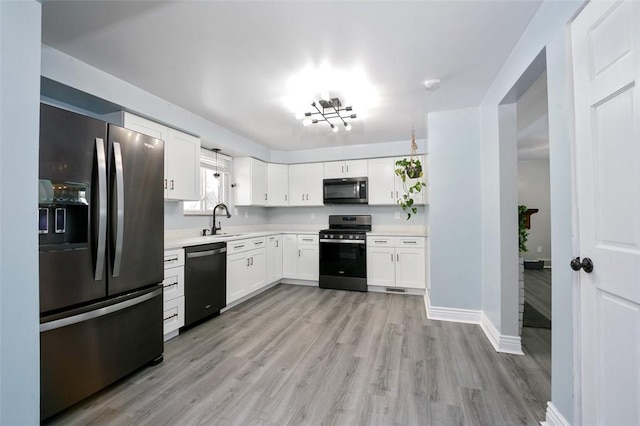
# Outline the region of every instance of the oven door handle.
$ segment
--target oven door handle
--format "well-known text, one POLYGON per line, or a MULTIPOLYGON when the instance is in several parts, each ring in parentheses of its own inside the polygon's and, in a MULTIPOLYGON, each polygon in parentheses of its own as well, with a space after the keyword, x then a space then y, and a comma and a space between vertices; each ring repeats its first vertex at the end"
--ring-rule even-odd
POLYGON ((366 244, 366 240, 343 240, 323 239, 319 239, 320 243, 326 243, 347 244, 362 244, 362 245, 366 244))

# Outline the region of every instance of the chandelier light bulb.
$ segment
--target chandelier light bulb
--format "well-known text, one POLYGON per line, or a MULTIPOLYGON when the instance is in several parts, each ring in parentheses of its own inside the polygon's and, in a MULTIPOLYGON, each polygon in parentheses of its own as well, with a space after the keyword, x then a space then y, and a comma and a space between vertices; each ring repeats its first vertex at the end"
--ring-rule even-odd
POLYGON ((335 133, 336 131, 337 133, 339 129, 338 128, 335 124, 331 124, 332 131, 335 133))
POLYGON ((347 131, 351 131, 352 127, 350 123, 345 123, 345 128, 347 131))
POLYGON ((295 118, 297 119, 301 119, 305 117, 305 113, 300 111, 295 113, 295 118))

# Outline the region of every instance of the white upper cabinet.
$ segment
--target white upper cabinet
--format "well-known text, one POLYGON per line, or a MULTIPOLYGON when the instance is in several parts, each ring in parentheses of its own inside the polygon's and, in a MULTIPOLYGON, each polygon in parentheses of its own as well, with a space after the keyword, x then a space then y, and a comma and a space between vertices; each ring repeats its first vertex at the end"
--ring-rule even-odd
POLYGON ((165 176, 167 179, 167 199, 178 200, 198 200, 200 197, 200 139, 196 137, 169 128, 165 148, 165 176))
POLYGON ((172 200, 198 200, 200 196, 200 139, 196 137, 129 113, 124 112, 124 127, 165 141, 164 149, 165 153, 164 170, 164 178, 165 199, 172 200))
POLYGON ((350 160, 346 161, 324 162, 324 178, 329 179, 333 178, 356 177, 366 177, 367 175, 368 167, 367 160, 350 160))
POLYGON ((289 166, 285 164, 267 163, 267 206, 289 206, 288 196, 289 198, 289 166))
POLYGON ((310 163, 306 164, 289 165, 289 206, 319 206, 323 205, 322 188, 322 183, 324 176, 324 163, 310 163))
POLYGON ((248 157, 238 157, 233 160, 235 191, 235 197, 234 204, 237 206, 267 206, 267 164, 259 160, 248 157))
MULTIPOLYGON (((407 157, 399 157, 395 158, 380 158, 368 160, 368 169, 372 171, 368 177, 368 191, 369 205, 395 205, 400 197, 404 194, 404 189, 402 181, 395 173, 395 162, 407 157)), ((428 193, 426 187, 419 193, 414 195, 414 204, 426 204, 428 201, 428 193)), ((427 177, 427 166, 424 155, 417 156, 421 162, 423 169, 423 174, 427 177)), ((408 187, 414 184, 417 179, 408 179, 405 184, 408 187)), ((425 181, 425 177, 421 179, 425 181)))

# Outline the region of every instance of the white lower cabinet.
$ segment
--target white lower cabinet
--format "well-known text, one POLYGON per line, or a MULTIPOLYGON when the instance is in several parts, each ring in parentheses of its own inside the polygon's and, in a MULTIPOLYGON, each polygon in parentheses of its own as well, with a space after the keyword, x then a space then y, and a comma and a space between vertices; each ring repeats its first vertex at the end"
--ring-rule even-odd
POLYGON ((163 331, 166 340, 176 336, 180 327, 184 326, 184 258, 184 249, 173 249, 164 251, 164 263, 165 267, 164 271, 163 290, 163 331))
POLYGON ((249 239, 232 241, 227 244, 227 305, 263 287, 267 284, 267 253, 265 237, 258 237, 249 239))
POLYGON ((425 289, 426 277, 426 260, 425 237, 418 237, 368 236, 367 241, 367 277, 368 285, 408 288, 425 289))
POLYGON ((283 274, 284 278, 318 281, 319 277, 319 239, 317 234, 304 234, 296 235, 287 233, 284 237, 283 274))
POLYGON ((267 237, 267 265, 266 270, 267 280, 267 284, 270 284, 279 280, 283 277, 283 235, 273 235, 267 237))

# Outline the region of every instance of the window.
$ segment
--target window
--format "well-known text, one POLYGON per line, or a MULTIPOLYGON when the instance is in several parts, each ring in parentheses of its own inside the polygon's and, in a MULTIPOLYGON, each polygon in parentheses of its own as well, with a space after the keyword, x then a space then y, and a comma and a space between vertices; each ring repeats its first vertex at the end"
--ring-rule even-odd
POLYGON ((231 157, 218 153, 217 158, 215 153, 202 148, 200 160, 200 199, 197 201, 184 201, 184 214, 211 214, 214 206, 220 203, 228 204, 229 196, 231 164, 231 157), (216 170, 218 174, 216 177, 216 170))

